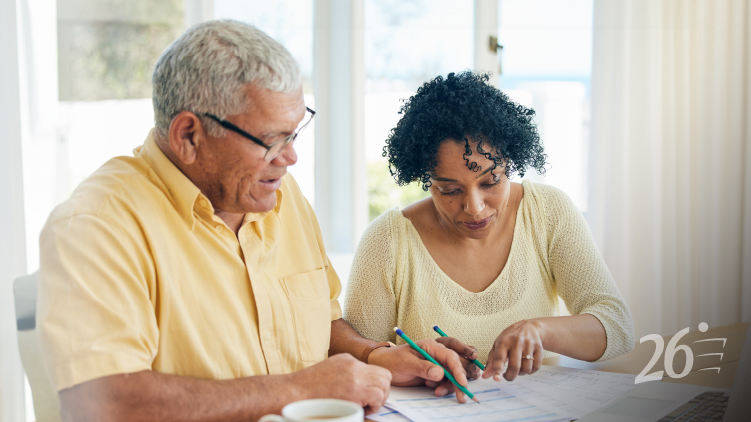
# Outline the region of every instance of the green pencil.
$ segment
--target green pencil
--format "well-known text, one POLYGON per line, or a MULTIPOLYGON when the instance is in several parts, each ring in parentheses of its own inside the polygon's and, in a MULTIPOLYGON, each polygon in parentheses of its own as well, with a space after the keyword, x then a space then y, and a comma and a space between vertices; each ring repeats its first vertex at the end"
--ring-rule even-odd
POLYGON ((401 337, 414 349, 418 352, 425 358, 442 369, 443 369, 446 376, 454 385, 475 402, 480 403, 478 399, 465 387, 459 384, 450 372, 443 367, 431 356, 410 339, 402 330, 395 326, 394 331, 401 337))
MULTIPOLYGON (((448 335, 441 330, 437 325, 433 325, 433 329, 443 337, 448 337, 448 335)), ((485 366, 479 361, 475 359, 471 361, 482 370, 485 370, 485 366)))

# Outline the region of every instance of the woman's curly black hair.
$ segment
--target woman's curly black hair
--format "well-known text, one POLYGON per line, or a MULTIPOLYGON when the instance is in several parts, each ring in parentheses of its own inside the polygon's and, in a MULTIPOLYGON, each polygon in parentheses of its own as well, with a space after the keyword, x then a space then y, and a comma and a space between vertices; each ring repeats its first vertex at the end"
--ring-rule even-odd
POLYGON ((457 74, 451 73, 445 78, 439 76, 420 87, 415 95, 406 100, 400 111, 403 116, 390 134, 383 150, 383 156, 388 158, 390 172, 400 186, 416 181, 421 182, 425 191, 431 186, 430 174, 437 165, 436 154, 441 143, 448 138, 465 142, 465 158, 468 169, 479 172, 482 168, 470 159, 472 152, 469 141, 478 142, 477 151, 494 162, 494 168, 506 162, 505 173, 508 178, 514 173, 523 176, 529 166, 543 175, 545 171, 546 157, 536 127, 533 122, 534 111, 511 101, 508 96, 495 87, 487 85, 490 75, 465 71, 457 74))

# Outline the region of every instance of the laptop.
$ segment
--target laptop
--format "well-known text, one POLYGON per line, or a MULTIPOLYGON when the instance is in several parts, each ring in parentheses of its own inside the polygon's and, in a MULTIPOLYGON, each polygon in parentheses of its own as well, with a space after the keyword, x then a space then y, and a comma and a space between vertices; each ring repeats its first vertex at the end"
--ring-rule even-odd
POLYGON ((660 422, 707 421, 736 422, 751 421, 751 325, 749 325, 731 390, 705 387, 695 385, 652 381, 637 386, 612 403, 577 420, 581 422, 605 421, 622 422, 660 422))

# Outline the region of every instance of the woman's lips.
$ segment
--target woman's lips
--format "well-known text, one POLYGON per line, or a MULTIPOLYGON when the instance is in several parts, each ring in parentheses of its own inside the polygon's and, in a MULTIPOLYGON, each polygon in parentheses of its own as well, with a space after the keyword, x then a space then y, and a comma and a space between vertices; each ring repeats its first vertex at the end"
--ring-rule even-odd
POLYGON ((492 216, 490 216, 486 218, 485 219, 474 222, 462 222, 463 225, 467 228, 471 230, 479 230, 484 228, 488 225, 490 220, 492 216))

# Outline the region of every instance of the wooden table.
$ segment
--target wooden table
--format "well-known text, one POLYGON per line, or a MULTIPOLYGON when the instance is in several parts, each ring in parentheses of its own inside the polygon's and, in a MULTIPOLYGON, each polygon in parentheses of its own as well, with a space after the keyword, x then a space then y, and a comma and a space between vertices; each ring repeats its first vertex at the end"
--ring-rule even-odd
MULTIPOLYGON (((684 377, 677 379, 671 378, 664 374, 663 382, 671 382, 693 384, 718 388, 731 388, 738 365, 742 348, 749 324, 740 323, 710 329, 703 333, 695 330, 686 334, 676 345, 688 345, 693 350, 694 360, 691 372, 684 377), (695 339, 726 338, 727 340, 723 348, 721 342, 714 341, 694 343, 695 339), (718 355, 698 356, 706 353, 723 353, 722 359, 718 355), (709 367, 720 367, 719 373, 715 370, 701 370, 709 367)), ((656 344, 653 340, 636 345, 630 353, 602 362, 587 362, 561 356, 544 359, 542 364, 637 375, 646 367, 655 352, 656 344)), ((685 366, 686 354, 679 350, 675 355, 673 362, 674 371, 679 374, 685 366)), ((648 373, 664 370, 664 352, 648 373)), ((666 348, 672 336, 667 336, 662 338, 666 348)))

